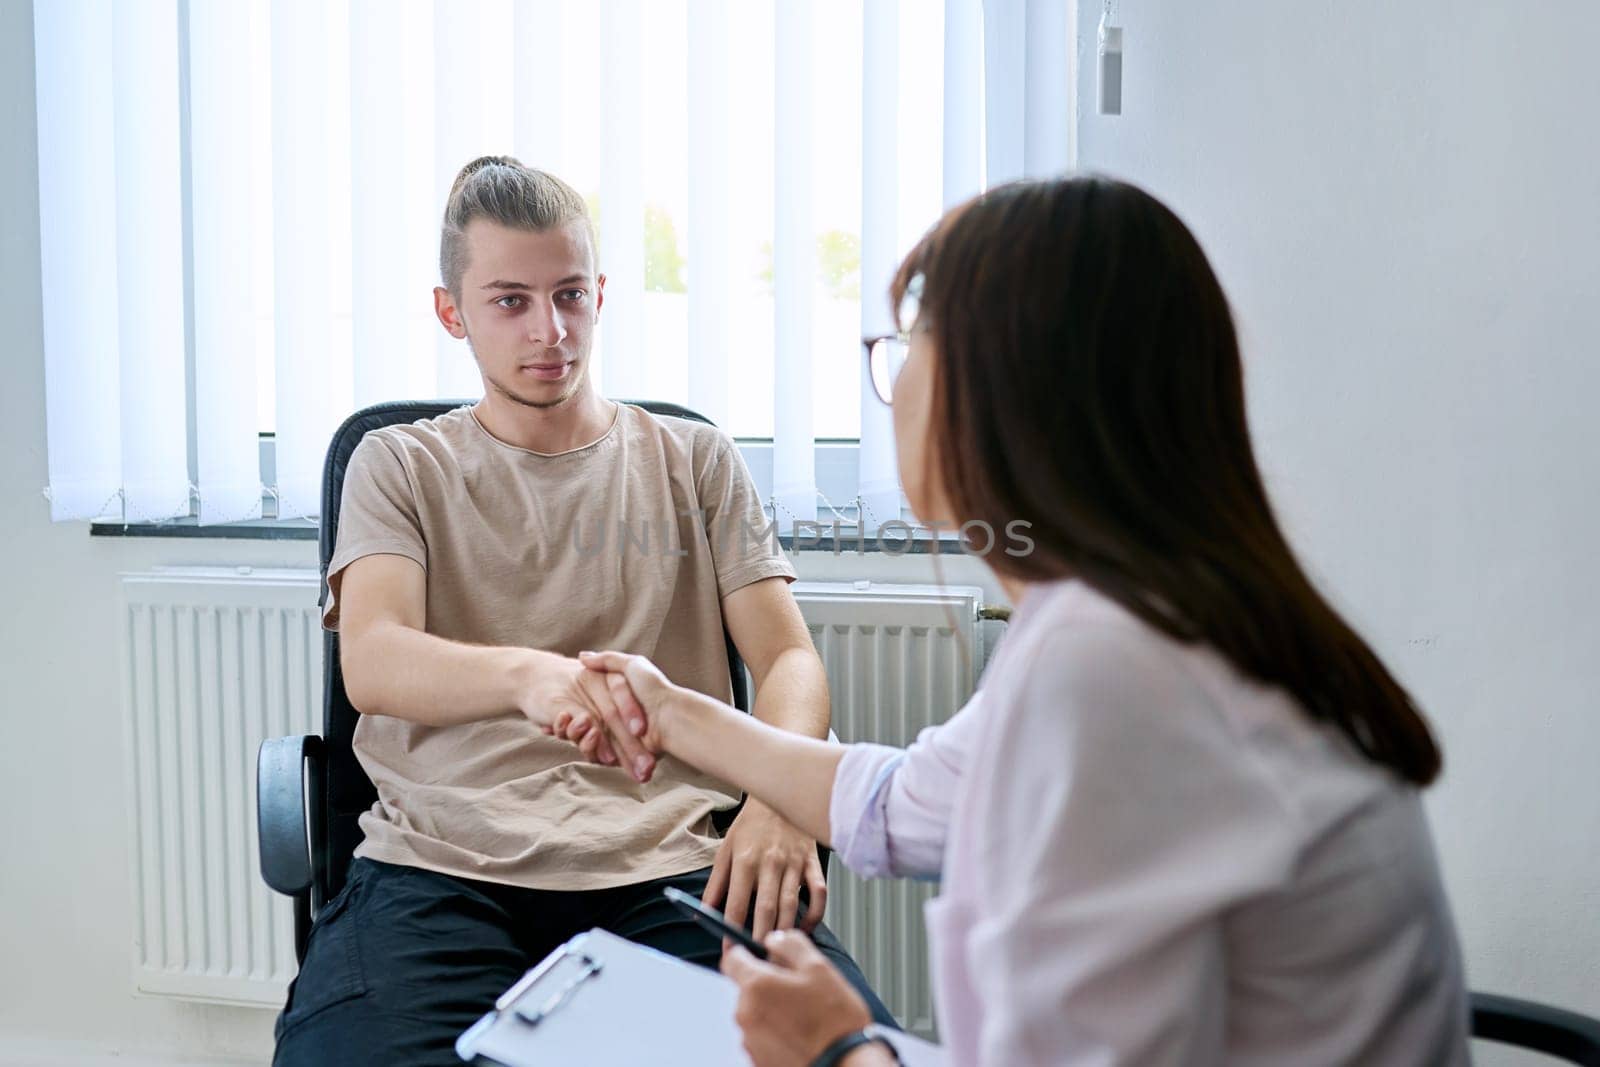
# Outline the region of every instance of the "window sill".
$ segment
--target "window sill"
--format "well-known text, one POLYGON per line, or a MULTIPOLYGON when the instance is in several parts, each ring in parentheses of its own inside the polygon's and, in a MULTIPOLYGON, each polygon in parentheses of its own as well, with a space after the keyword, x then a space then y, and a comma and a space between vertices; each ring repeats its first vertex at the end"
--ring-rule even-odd
POLYGON ((91 522, 89 533, 93 537, 178 538, 292 541, 316 541, 320 533, 317 524, 304 520, 280 520, 269 519, 239 523, 200 525, 195 518, 189 517, 165 522, 126 524, 115 522, 91 522))
MULTIPOLYGON (((161 523, 135 524, 97 522, 90 524, 90 537, 219 539, 262 541, 316 541, 319 533, 318 527, 306 520, 266 520, 201 526, 192 517, 161 523)), ((830 532, 802 538, 798 549, 794 535, 779 535, 780 546, 786 554, 816 556, 825 554, 834 556, 880 554, 888 556, 945 554, 950 555, 971 554, 957 537, 945 532, 938 537, 918 536, 908 539, 902 536, 860 537, 845 532, 836 540, 830 532)))
MULTIPOLYGON (((855 495, 858 441, 841 439, 816 441, 815 467, 819 491, 818 536, 805 536, 797 550, 795 535, 779 535, 780 544, 785 553, 848 555, 880 554, 888 555, 967 554, 964 544, 951 532, 941 532, 936 539, 922 530, 908 540, 904 535, 857 537, 849 527, 855 512, 850 506, 837 513, 846 518, 845 529, 836 541, 832 533, 832 522, 820 519, 832 500, 851 500, 855 495)), ((111 519, 93 522, 89 532, 92 537, 176 538, 266 541, 317 541, 319 534, 318 523, 310 519, 279 520, 274 517, 276 502, 271 493, 263 492, 263 518, 235 523, 200 525, 195 515, 153 523, 122 523, 111 519)), ((773 449, 770 439, 738 439, 737 444, 761 499, 771 496, 773 449)), ((260 445, 263 480, 269 484, 275 479, 275 438, 263 432, 260 445)), ((906 513, 899 518, 908 527, 915 527, 915 520, 906 513)))

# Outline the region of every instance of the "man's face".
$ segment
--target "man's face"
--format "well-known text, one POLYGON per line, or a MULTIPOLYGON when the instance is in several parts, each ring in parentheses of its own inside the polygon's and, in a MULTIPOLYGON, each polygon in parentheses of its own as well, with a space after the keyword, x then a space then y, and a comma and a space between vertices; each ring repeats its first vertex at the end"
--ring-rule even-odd
POLYGON ((574 398, 587 384, 593 332, 603 300, 604 275, 597 275, 586 227, 579 221, 546 231, 515 230, 484 219, 474 219, 463 232, 468 256, 458 295, 441 288, 435 290, 437 316, 452 336, 468 339, 487 389, 519 404, 535 408, 553 408, 574 398))

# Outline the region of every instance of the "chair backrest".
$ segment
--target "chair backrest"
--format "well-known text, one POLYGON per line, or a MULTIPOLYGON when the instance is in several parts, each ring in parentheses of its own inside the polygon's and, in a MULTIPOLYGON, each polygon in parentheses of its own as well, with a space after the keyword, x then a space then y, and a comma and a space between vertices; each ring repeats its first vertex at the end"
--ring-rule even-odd
POLYGON ((1542 1003, 1475 991, 1471 996, 1471 1031, 1474 1038, 1537 1052, 1585 1067, 1600 1067, 1600 1019, 1542 1003))
MULTIPOLYGON (((310 819, 315 872, 312 907, 315 911, 342 889, 352 854, 362 837, 357 819, 376 802, 376 791, 353 752, 353 736, 359 716, 347 697, 342 676, 337 632, 323 631, 324 682, 323 736, 326 762, 319 795, 311 798, 310 819)), ((319 603, 326 597, 327 567, 334 553, 344 478, 351 456, 366 432, 386 426, 409 423, 436 417, 472 401, 389 402, 368 407, 347 418, 333 436, 324 464, 319 542, 320 569, 323 580, 319 603)), ((744 668, 730 636, 725 633, 734 704, 743 710, 750 708, 744 668)), ((682 418, 710 424, 703 415, 672 403, 625 400, 656 415, 682 418)))

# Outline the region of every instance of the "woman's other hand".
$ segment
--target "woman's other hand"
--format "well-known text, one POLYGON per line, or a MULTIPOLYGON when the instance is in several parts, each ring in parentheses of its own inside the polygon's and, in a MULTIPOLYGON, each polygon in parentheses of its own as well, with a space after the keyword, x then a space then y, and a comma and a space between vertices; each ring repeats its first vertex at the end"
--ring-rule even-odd
MULTIPOLYGON (((726 947, 720 969, 741 987, 735 1019, 742 1029, 744 1047, 756 1067, 806 1067, 837 1038, 870 1025, 873 1019, 865 1001, 804 934, 779 930, 763 939, 771 958, 763 963, 737 944, 726 947)), ((871 1046, 873 1051, 883 1053, 881 1046, 871 1046)), ((845 1061, 855 1067, 855 1056, 845 1061)))

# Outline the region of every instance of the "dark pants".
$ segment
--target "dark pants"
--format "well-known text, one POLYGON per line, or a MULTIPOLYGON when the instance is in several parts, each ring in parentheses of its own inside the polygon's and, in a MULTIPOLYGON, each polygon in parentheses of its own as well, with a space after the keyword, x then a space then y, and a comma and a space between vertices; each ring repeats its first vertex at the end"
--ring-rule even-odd
MULTIPOLYGON (((597 927, 696 964, 716 968, 721 944, 662 898, 661 889, 671 884, 699 898, 707 883, 710 869, 628 886, 581 892, 542 891, 462 879, 414 868, 355 859, 346 886, 315 918, 301 972, 289 988, 288 1001, 277 1021, 275 1065, 283 1067, 381 1065, 459 1065, 454 1040, 530 967, 575 934, 597 927)), ((877 1021, 894 1026, 894 1020, 831 932, 819 925, 814 936, 819 947, 866 1000, 877 1021)), ((617 1023, 626 1025, 626 1005, 618 1005, 617 1023)))

